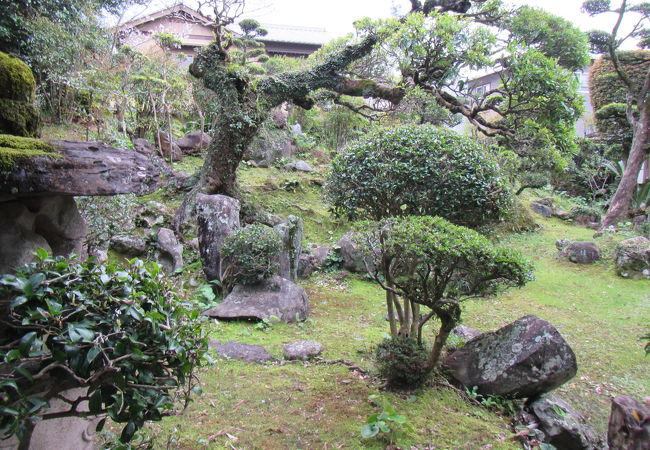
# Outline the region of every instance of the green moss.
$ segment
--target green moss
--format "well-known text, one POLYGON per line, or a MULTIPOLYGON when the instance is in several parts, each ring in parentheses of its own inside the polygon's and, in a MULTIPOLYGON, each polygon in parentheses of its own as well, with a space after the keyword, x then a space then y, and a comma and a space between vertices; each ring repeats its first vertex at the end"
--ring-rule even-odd
POLYGON ((56 151, 55 147, 48 143, 39 139, 0 134, 0 170, 9 170, 16 164, 25 162, 35 157, 51 157, 60 158, 61 156, 56 151))
POLYGON ((2 52, 0 52, 0 97, 25 102, 33 102, 36 82, 30 68, 20 59, 2 52))
POLYGON ((6 133, 21 136, 35 137, 38 133, 39 123, 39 114, 35 107, 30 103, 22 101, 0 98, 0 133, 6 133))

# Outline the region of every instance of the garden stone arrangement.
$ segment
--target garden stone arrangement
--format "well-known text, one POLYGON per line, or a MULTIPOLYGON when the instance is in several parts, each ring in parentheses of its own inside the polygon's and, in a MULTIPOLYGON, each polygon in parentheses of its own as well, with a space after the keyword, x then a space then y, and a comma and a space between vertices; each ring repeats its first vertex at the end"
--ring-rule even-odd
POLYGON ((349 17, 350 9, 304 1, 291 5, 298 18, 305 8, 330 31, 352 23, 353 32, 340 38, 300 22, 263 26, 245 0, 212 0, 155 10, 144 4, 137 20, 128 18, 138 0, 31 2, 7 0, 0 9, 0 449, 174 448, 599 449, 650 449, 650 182, 646 155, 650 140, 650 9, 642 0, 584 1, 583 14, 610 19, 610 30, 582 32, 577 25, 525 0, 516 3, 478 0, 396 0, 391 17, 381 13, 387 0, 372 0, 378 18, 349 17), (336 10, 336 28, 319 8, 336 10))

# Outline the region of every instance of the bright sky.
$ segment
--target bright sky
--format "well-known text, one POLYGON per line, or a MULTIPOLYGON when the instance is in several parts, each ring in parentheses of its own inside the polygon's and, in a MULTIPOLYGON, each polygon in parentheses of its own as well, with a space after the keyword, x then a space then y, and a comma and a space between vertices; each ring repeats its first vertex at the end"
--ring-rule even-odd
MULTIPOLYGON (((250 17, 266 23, 325 27, 330 37, 337 37, 353 30, 352 22, 363 17, 380 18, 390 17, 394 8, 399 8, 403 11, 407 11, 410 6, 409 0, 247 0, 247 12, 244 17, 250 17)), ((610 30, 614 20, 613 16, 594 18, 590 17, 580 11, 583 0, 508 0, 510 4, 521 5, 525 4, 541 8, 572 21, 583 31, 598 29, 610 30)), ((153 0, 146 10, 141 7, 129 11, 131 19, 134 13, 140 16, 159 10, 178 2, 176 0, 153 0)), ((195 0, 184 0, 185 4, 191 7, 195 7, 195 0)))

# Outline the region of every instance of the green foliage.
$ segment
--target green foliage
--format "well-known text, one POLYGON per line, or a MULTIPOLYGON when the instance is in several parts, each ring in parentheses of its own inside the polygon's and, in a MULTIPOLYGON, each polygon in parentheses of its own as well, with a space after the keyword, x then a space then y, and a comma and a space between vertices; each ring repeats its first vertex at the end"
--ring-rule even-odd
POLYGON ((273 229, 261 224, 252 224, 238 230, 225 239, 221 252, 222 256, 225 260, 225 268, 222 278, 224 285, 234 286, 236 284, 255 284, 263 279, 272 277, 279 271, 277 257, 280 247, 280 239, 273 229))
POLYGON ((371 414, 367 419, 366 423, 361 429, 361 438, 368 439, 378 436, 378 435, 390 444, 396 444, 399 435, 404 431, 415 432, 404 415, 398 414, 394 407, 385 401, 380 401, 379 395, 370 395, 369 400, 377 405, 381 412, 371 414))
POLYGON ((573 206, 569 212, 569 217, 573 219, 577 218, 579 216, 583 216, 585 215, 594 218, 596 222, 600 220, 602 212, 599 208, 591 206, 585 205, 577 205, 573 206))
POLYGON ((158 44, 159 44, 161 48, 168 51, 172 49, 180 49, 182 42, 177 36, 167 33, 160 32, 153 35, 153 37, 158 44))
POLYGON ((536 48, 547 57, 557 58, 559 65, 571 71, 576 71, 588 65, 589 61, 587 50, 588 42, 586 35, 567 20, 553 15, 542 9, 522 5, 513 16, 507 19, 506 27, 511 33, 512 38, 525 43, 536 48))
MULTIPOLYGON (((465 392, 468 397, 477 401, 487 408, 500 413, 509 415, 511 417, 515 415, 518 409, 518 405, 516 404, 516 400, 507 399, 500 396, 486 395, 479 394, 477 386, 473 386, 471 390, 466 387, 465 392)), ((555 409, 557 405, 553 405, 555 409)))
POLYGON ((365 217, 377 220, 386 217, 405 215, 438 215, 456 223, 474 227, 501 219, 511 205, 511 198, 495 160, 481 149, 477 143, 450 131, 427 126, 403 126, 376 129, 335 158, 327 186, 327 192, 335 213, 350 219, 365 217))
MULTIPOLYGON (((609 57, 603 56, 595 61, 590 70, 589 77, 589 85, 592 104, 596 112, 596 127, 599 133, 599 138, 607 144, 617 149, 616 157, 622 158, 628 151, 631 146, 633 133, 626 116, 626 88, 624 84, 619 78, 609 57)), ((637 95, 650 68, 650 50, 638 50, 636 51, 625 51, 618 54, 622 70, 627 73, 634 87, 633 95, 637 95)))
POLYGON ((239 65, 252 74, 259 75, 266 73, 266 68, 261 64, 268 61, 268 57, 266 57, 263 43, 258 41, 258 39, 268 34, 267 30, 261 27, 260 23, 253 19, 244 19, 238 23, 243 34, 232 40, 236 48, 230 50, 230 56, 234 64, 239 65))
MULTIPOLYGON (((145 265, 142 261, 134 260, 125 269, 97 264, 91 259, 81 264, 61 257, 52 258, 44 250, 37 250, 37 261, 19 268, 15 275, 5 275, 0 280, 0 296, 10 300, 0 336, 0 358, 5 366, 0 382, 0 389, 4 405, 0 410, 0 425, 6 436, 16 434, 20 440, 28 439, 28 422, 48 418, 48 400, 60 392, 73 387, 87 387, 90 415, 107 414, 113 421, 125 424, 120 440, 127 443, 146 420, 160 420, 165 412, 171 410, 179 388, 190 390, 194 387, 194 369, 202 360, 208 342, 202 337, 198 311, 191 311, 187 304, 182 303, 157 264, 145 265), (39 394, 40 388, 52 376, 55 381, 47 395, 39 394)), ((81 415, 72 408, 68 416, 81 415)))
POLYGON ((80 212, 85 221, 88 226, 89 232, 85 240, 88 250, 107 248, 109 242, 113 236, 126 233, 133 229, 135 225, 134 221, 137 204, 135 195, 117 195, 115 196, 107 196, 77 197, 76 201, 80 212))
POLYGON ((375 361, 377 365, 379 374, 387 380, 389 386, 396 388, 404 388, 411 389, 420 387, 429 379, 432 369, 428 364, 428 351, 414 339, 403 337, 399 337, 394 339, 386 339, 377 346, 375 356, 375 361))

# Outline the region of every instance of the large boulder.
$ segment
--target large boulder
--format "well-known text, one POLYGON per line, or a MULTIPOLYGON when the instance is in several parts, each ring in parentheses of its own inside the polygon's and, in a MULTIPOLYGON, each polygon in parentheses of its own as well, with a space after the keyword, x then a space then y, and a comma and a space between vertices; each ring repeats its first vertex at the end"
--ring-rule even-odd
POLYGON ((617 272, 620 276, 627 278, 650 278, 650 240, 641 236, 623 240, 616 246, 615 257, 617 272))
POLYGON ((146 139, 142 138, 133 139, 132 143, 135 151, 141 153, 145 155, 152 155, 156 154, 156 149, 155 145, 150 142, 146 139))
POLYGON ((217 306, 203 313, 207 316, 220 319, 270 319, 273 315, 283 322, 293 322, 305 320, 309 314, 309 304, 307 294, 303 288, 286 279, 276 276, 270 279, 264 280, 254 285, 236 285, 230 294, 217 306))
POLYGON ((173 231, 166 228, 160 228, 157 235, 156 259, 167 273, 172 273, 182 268, 183 266, 183 260, 182 256, 183 250, 183 246, 178 241, 173 231))
POLYGON ((529 409, 535 417, 540 429, 545 435, 544 442, 549 443, 559 450, 585 450, 597 448, 601 448, 595 433, 579 414, 565 401, 556 395, 543 395, 529 405, 529 409))
POLYGON ((307 278, 315 271, 323 268, 331 249, 330 247, 320 246, 311 249, 311 253, 305 254, 301 254, 298 265, 298 278, 307 278))
POLYGON ((450 355, 443 363, 451 376, 463 385, 469 388, 476 386, 480 394, 487 395, 496 395, 513 398, 523 398, 537 396, 556 388, 576 375, 577 365, 575 354, 557 330, 548 322, 530 314, 494 332, 484 333, 450 355))
POLYGON ((609 422, 607 439, 610 450, 650 450, 650 410, 649 405, 642 405, 630 396, 618 396, 613 399, 609 422))
POLYGON ((586 241, 578 241, 567 244, 558 254, 558 258, 568 258, 569 261, 579 264, 591 264, 600 260, 601 251, 595 243, 586 241))
POLYGON ((261 167, 268 167, 281 158, 288 158, 293 156, 296 152, 296 148, 293 142, 293 136, 288 130, 264 126, 250 144, 244 156, 249 160, 251 160, 261 167))
POLYGON ((530 205, 532 210, 537 213, 545 217, 552 217, 553 215, 553 208, 544 204, 537 202, 531 202, 530 205))
POLYGON ((130 194, 143 195, 151 193, 160 187, 160 170, 153 165, 146 156, 134 151, 113 147, 98 141, 77 142, 67 141, 49 141, 56 153, 56 157, 44 156, 33 156, 27 161, 15 164, 8 170, 0 169, 0 200, 24 196, 59 195, 85 196, 130 194))
POLYGON ((304 161, 300 160, 301 161, 292 162, 284 165, 283 167, 285 170, 296 171, 307 172, 311 172, 314 170, 313 169, 309 164, 304 161))
POLYGON ((0 52, 0 133, 5 133, 13 135, 30 137, 37 136, 40 121, 38 111, 33 104, 36 83, 31 70, 22 60, 13 56, 0 52))
POLYGON ((207 280, 221 280, 221 269, 222 259, 220 253, 226 238, 240 227, 240 204, 238 200, 227 196, 198 194, 196 198, 197 223, 198 229, 199 249, 204 272, 207 280))
POLYGON ((226 343, 216 345, 216 351, 222 358, 239 360, 247 362, 255 362, 262 363, 274 360, 275 359, 263 346, 248 344, 234 341, 230 341, 226 343))
POLYGON ((302 252, 302 242, 304 234, 304 224, 302 219, 294 215, 288 215, 286 222, 274 226, 274 231, 280 236, 281 242, 281 250, 279 256, 280 276, 295 282, 298 277, 299 260, 302 252))
POLYGON ((364 261, 366 258, 355 239, 358 235, 353 232, 348 232, 338 241, 333 249, 338 252, 342 259, 343 268, 351 272, 362 273, 367 273, 366 262, 370 261, 364 261))
POLYGON ((66 256, 73 253, 84 257, 85 251, 83 244, 87 231, 86 224, 78 210, 75 201, 72 197, 56 196, 44 196, 25 198, 0 203, 0 274, 7 273, 11 268, 24 264, 33 260, 33 251, 42 248, 56 255, 66 256))
POLYGON ((208 134, 199 131, 195 131, 187 134, 181 138, 176 141, 177 146, 179 147, 184 154, 193 155, 199 154, 208 147, 212 139, 208 134))

